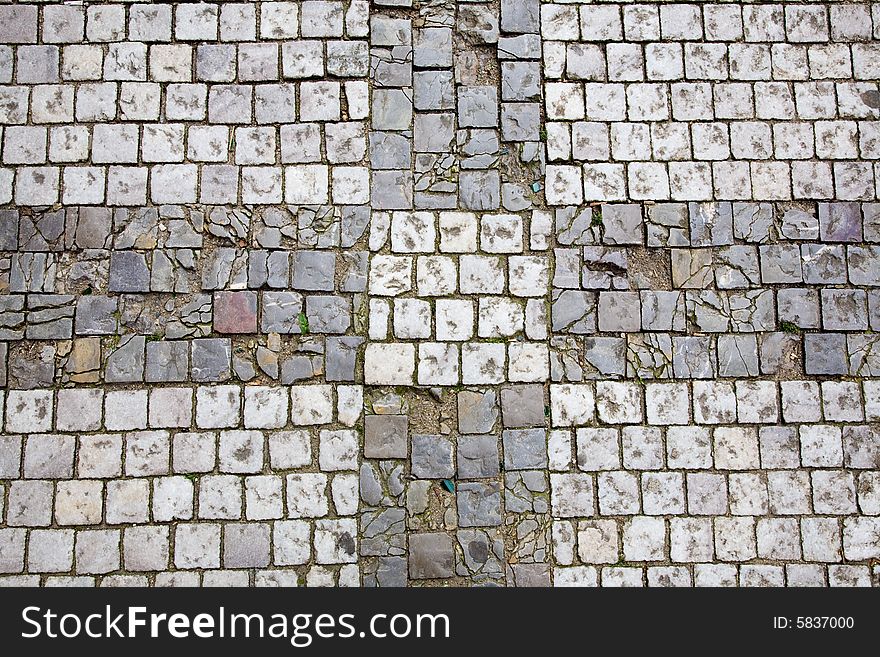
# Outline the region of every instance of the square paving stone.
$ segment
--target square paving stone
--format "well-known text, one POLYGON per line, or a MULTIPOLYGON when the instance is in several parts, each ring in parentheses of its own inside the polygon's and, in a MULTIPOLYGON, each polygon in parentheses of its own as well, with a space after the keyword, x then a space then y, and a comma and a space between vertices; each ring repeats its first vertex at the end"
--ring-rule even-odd
POLYGON ((498 125, 498 107, 497 88, 488 86, 477 86, 473 87, 460 87, 458 97, 459 127, 494 127, 498 125))
POLYGON ((455 108, 455 100, 453 76, 451 71, 444 71, 430 70, 416 72, 413 77, 414 85, 414 105, 417 110, 449 110, 455 108))
POLYGON ((192 369, 192 380, 200 382, 219 381, 227 380, 230 376, 231 358, 232 347, 229 339, 217 338, 192 339, 191 349, 192 369))
POLYGON ((262 302, 261 331, 265 333, 294 334, 301 333, 300 315, 303 311, 303 297, 299 293, 283 291, 268 291, 263 293, 262 302))
POLYGON ((515 33, 538 33, 540 28, 540 0, 501 0, 501 29, 506 32, 515 33))
POLYGON ((502 99, 508 101, 523 101, 538 98, 540 94, 541 80, 540 64, 536 62, 502 62, 501 68, 502 78, 501 83, 502 99))
POLYGON ((408 418, 404 415, 367 415, 365 419, 364 457, 369 458, 380 458, 384 459, 397 458, 407 458, 408 428, 408 418))
POLYGON ((821 240, 829 242, 857 242, 862 240, 862 217, 860 203, 837 203, 820 203, 818 210, 821 240))
POLYGON ((222 291, 214 293, 214 330, 219 333, 232 334, 257 333, 257 293, 253 291, 222 291))
POLYGON ((447 27, 431 27, 417 30, 415 34, 413 58, 414 65, 418 67, 451 67, 453 63, 452 52, 452 30, 447 27))
POLYGON ((407 559, 403 557, 378 557, 375 572, 371 571, 365 566, 364 581, 364 587, 392 587, 399 588, 406 587, 407 583, 407 559))
POLYGON ((270 552, 270 528, 268 524, 258 523, 254 524, 227 524, 224 528, 224 542, 223 565, 227 568, 244 568, 265 567, 269 564, 270 552))
POLYGON ((416 533, 409 536, 409 565, 410 577, 414 579, 427 579, 450 578, 454 573, 454 542, 448 534, 442 533, 416 533))
POLYGON ((372 106, 372 127, 376 130, 408 130, 412 124, 413 104, 411 98, 412 92, 407 93, 404 89, 375 89, 373 93, 372 106))
POLYGON ((87 295, 77 298, 75 317, 75 332, 79 335, 111 335, 116 332, 117 322, 118 298, 99 295, 87 295))
POLYGON ((547 587, 551 586, 550 575, 550 568, 549 564, 537 563, 518 563, 509 565, 508 579, 509 585, 517 587, 547 587))
POLYGON ((450 149, 454 134, 454 114, 438 114, 424 113, 416 115, 414 130, 414 150, 421 152, 447 153, 450 149))
POLYGON ((400 134, 388 132, 374 132, 370 132, 370 163, 372 169, 408 169, 411 165, 411 141, 405 136, 400 134))
POLYGON ((336 257, 333 252, 315 251, 298 251, 294 254, 293 263, 293 272, 292 287, 299 290, 318 291, 332 291, 334 287, 334 280, 336 265, 336 257))
POLYGON ((149 382, 167 382, 184 381, 188 379, 189 345, 187 341, 181 340, 177 341, 158 341, 148 342, 146 346, 146 359, 145 380, 149 382))
POLYGON ((498 418, 497 396, 494 391, 488 391, 484 393, 480 393, 469 391, 463 391, 458 393, 457 401, 458 405, 458 419, 459 431, 464 434, 482 434, 491 432, 498 418))
POLYGON ((542 384, 516 386, 502 389, 501 394, 502 418, 504 426, 513 428, 543 426, 546 419, 544 395, 542 384))
POLYGON ((107 358, 105 365, 105 382, 136 382, 143 381, 145 352, 145 337, 128 335, 121 338, 118 346, 107 358))
POLYGON ((109 291, 120 292, 150 292, 150 271, 144 254, 133 251, 116 251, 111 254, 110 260, 109 291))
POLYGON ((408 209, 413 207, 413 175, 411 171, 405 170, 390 170, 388 171, 371 171, 371 180, 372 195, 371 202, 374 209, 392 210, 399 209, 408 209))
POLYGON ((306 314, 310 331, 316 333, 345 333, 351 325, 351 299, 339 296, 307 296, 306 301, 306 314))
POLYGON ((839 333, 811 333, 804 336, 805 373, 815 375, 844 375, 848 373, 846 338, 845 334, 839 333))
POLYGON ((518 430, 505 430, 502 435, 505 468, 509 470, 542 469, 547 467, 547 438, 545 429, 520 429, 518 430))
POLYGON ((464 435, 459 437, 457 455, 458 477, 462 479, 482 478, 496 476, 500 473, 500 460, 498 448, 498 442, 496 436, 490 435, 464 435))
POLYGON ((454 475, 453 450, 452 442, 447 437, 440 435, 433 435, 413 434, 411 450, 412 472, 414 477, 434 479, 450 478, 454 475))
POLYGON ((501 524, 501 486, 499 482, 464 482, 457 486, 456 497, 460 527, 490 526, 496 526, 501 524))
POLYGON ((475 210, 497 210, 500 206, 500 173, 496 170, 488 170, 484 171, 462 171, 459 177, 459 200, 464 209, 475 210))
POLYGON ((538 141, 540 137, 540 105, 536 103, 503 103, 501 113, 502 136, 507 141, 538 141))
POLYGON ((363 337, 347 336, 340 337, 328 336, 325 342, 325 377, 327 381, 355 381, 355 371, 358 348, 364 341, 363 337))

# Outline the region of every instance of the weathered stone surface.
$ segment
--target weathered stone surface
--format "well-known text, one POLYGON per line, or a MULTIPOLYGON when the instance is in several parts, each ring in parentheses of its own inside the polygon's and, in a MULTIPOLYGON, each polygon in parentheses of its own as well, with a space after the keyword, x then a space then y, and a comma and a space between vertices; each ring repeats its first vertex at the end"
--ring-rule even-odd
POLYGON ((488 433, 492 430, 498 418, 497 398, 496 393, 492 391, 481 394, 468 391, 463 391, 458 394, 458 413, 459 431, 463 433, 488 433))
POLYGON ((409 568, 410 576, 416 579, 432 579, 453 577, 454 553, 453 541, 449 535, 438 533, 428 533, 426 534, 414 534, 410 536, 409 568))
POLYGON ((257 333, 257 296, 255 292, 243 291, 235 292, 216 292, 214 296, 214 328, 216 332, 226 334, 257 333))
POLYGON ((456 496, 459 518, 459 525, 463 527, 486 526, 501 525, 501 495, 499 483, 466 482, 458 486, 456 496))
POLYGON ((505 427, 520 427, 543 426, 545 419, 545 410, 543 386, 539 385, 523 385, 514 387, 502 389, 501 394, 502 418, 505 427))
POLYGON ((414 476, 424 478, 451 478, 455 472, 452 442, 447 438, 439 435, 432 435, 414 434, 411 439, 411 449, 412 471, 414 476))
POLYGON ((406 416, 400 415, 369 415, 365 417, 364 455, 369 458, 406 458, 407 454, 408 430, 408 420, 406 416))
POLYGON ((546 432, 541 429, 511 429, 503 431, 502 438, 506 470, 542 469, 547 465, 546 448, 546 432))
POLYGON ((0 585, 536 586, 877 585, 880 394, 880 242, 877 11, 866 4, 496 2, 308 1, 296 3, 0 3, 0 420, 0 585))

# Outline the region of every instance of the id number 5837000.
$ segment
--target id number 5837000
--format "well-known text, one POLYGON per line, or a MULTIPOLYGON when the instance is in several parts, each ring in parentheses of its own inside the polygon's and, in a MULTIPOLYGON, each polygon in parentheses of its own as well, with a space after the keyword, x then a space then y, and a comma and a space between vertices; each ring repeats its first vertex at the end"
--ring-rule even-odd
POLYGON ((781 616, 776 616, 773 620, 773 625, 774 629, 852 629, 854 626, 854 618, 847 616, 799 616, 792 618, 781 616))

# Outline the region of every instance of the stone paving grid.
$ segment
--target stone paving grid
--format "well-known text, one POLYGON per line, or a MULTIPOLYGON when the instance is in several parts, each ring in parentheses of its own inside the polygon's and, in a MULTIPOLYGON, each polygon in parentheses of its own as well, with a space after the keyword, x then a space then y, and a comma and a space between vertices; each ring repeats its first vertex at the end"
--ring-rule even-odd
POLYGON ((867 586, 880 584, 880 172, 878 145, 880 12, 874 3, 630 3, 307 0, 300 2, 0 4, 0 308, 0 583, 10 585, 148 585, 867 586))

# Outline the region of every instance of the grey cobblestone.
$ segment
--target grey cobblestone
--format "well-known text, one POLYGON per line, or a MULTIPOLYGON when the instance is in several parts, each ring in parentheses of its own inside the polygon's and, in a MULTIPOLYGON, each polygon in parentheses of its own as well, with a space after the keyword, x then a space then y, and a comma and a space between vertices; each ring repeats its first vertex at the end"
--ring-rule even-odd
POLYGON ((880 394, 880 252, 877 13, 859 3, 699 4, 525 1, 428 3, 313 0, 303 2, 0 4, 0 572, 0 583, 53 586, 187 585, 834 586, 877 585, 880 394))

